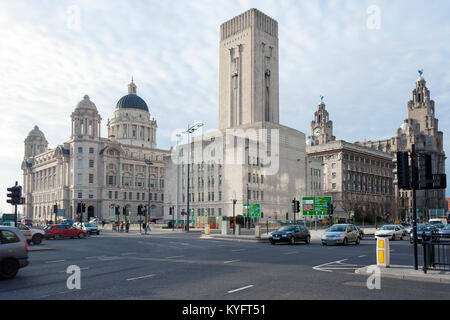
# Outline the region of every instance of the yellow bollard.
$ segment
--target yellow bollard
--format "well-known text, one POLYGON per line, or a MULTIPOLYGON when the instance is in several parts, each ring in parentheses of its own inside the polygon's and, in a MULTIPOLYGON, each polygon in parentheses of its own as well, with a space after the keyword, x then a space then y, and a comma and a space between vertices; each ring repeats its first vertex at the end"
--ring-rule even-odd
POLYGON ((376 237, 377 241, 376 253, 377 259, 377 264, 378 266, 389 267, 390 265, 390 251, 389 238, 381 237, 376 237))
POLYGON ((204 231, 206 235, 209 235, 210 233, 210 229, 209 224, 205 224, 205 231, 204 231))

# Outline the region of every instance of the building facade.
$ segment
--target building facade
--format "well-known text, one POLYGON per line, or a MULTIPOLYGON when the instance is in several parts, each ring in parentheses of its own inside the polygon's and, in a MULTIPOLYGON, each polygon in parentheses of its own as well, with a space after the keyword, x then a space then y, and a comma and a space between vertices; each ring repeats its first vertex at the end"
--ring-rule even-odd
POLYGON ((259 205, 262 219, 278 219, 292 214, 292 200, 306 194, 306 177, 307 159, 304 133, 279 124, 279 116, 278 23, 274 20, 256 9, 251 9, 221 25, 220 29, 219 102, 219 130, 199 135, 191 141, 185 141, 167 161, 167 179, 172 187, 166 190, 165 218, 170 220, 169 206, 178 207, 177 216, 183 211, 187 211, 187 200, 189 196, 189 208, 194 217, 195 224, 220 222, 221 218, 246 214, 244 204, 259 205), (187 168, 189 163, 190 168, 189 189, 188 193, 187 168))
POLYGON ((163 157, 170 154, 170 150, 158 149, 156 143, 156 121, 151 119, 148 107, 144 100, 137 96, 137 88, 133 81, 128 85, 128 94, 120 99, 116 105, 113 119, 108 121, 108 138, 101 137, 101 118, 95 105, 87 95, 79 102, 71 115, 71 132, 69 140, 52 149, 48 149, 48 143, 43 132, 36 126, 25 140, 25 150, 22 168, 24 176, 23 191, 26 202, 23 215, 36 221, 55 221, 56 217, 53 208, 56 204, 59 211, 57 219, 78 219, 77 210, 79 203, 85 203, 86 211, 83 215, 83 220, 95 217, 107 220, 126 220, 137 221, 137 205, 148 205, 152 219, 163 216, 164 186, 165 175, 163 157))

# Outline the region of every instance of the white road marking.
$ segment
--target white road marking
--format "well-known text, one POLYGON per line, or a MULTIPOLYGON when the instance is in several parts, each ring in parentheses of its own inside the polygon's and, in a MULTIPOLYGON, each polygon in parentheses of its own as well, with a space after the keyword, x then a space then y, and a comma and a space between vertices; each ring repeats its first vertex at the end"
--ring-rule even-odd
POLYGON ((232 250, 230 251, 237 252, 244 251, 247 249, 234 249, 236 250, 232 250))
POLYGON ((55 261, 50 261, 44 262, 47 264, 53 263, 57 263, 67 261, 65 260, 53 260, 55 261))
POLYGON ((94 259, 99 257, 97 256, 93 256, 95 257, 85 257, 85 259, 94 259))
POLYGON ((247 289, 253 287, 253 285, 250 285, 240 288, 228 291, 229 294, 232 293, 247 289))
POLYGON ((298 253, 297 251, 293 251, 293 252, 282 253, 285 255, 289 255, 293 254, 298 253))
POLYGON ((358 265, 345 263, 342 262, 349 260, 347 259, 342 259, 344 260, 335 261, 323 264, 313 267, 313 270, 325 272, 333 272, 330 270, 343 270, 356 269, 360 267, 362 267, 358 265))
POLYGON ((142 279, 152 277, 156 275, 154 274, 150 274, 152 275, 148 275, 134 278, 127 279, 127 281, 132 281, 142 279))
POLYGON ((184 257, 184 255, 178 255, 180 256, 176 256, 166 257, 166 259, 179 258, 184 257))
MULTIPOLYGON (((88 267, 84 267, 86 268, 80 268, 80 270, 86 270, 90 268, 88 267)), ((58 271, 61 273, 65 273, 68 271, 66 270, 62 271, 58 271)))
POLYGON ((227 264, 235 262, 239 262, 241 260, 232 260, 230 261, 225 261, 224 264, 227 264))
POLYGON ((124 256, 125 255, 130 255, 137 254, 135 252, 131 252, 129 253, 123 253, 119 254, 124 256))
POLYGON ((358 258, 362 258, 367 256, 365 255, 360 255, 362 256, 358 256, 358 258))

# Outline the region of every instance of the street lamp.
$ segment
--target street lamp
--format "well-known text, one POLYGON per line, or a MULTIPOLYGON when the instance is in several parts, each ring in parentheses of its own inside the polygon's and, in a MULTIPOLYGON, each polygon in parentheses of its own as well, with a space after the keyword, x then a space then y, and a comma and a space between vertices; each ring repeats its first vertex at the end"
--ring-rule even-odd
POLYGON ((186 232, 189 232, 190 210, 189 206, 190 198, 189 187, 190 189, 190 151, 191 147, 190 142, 190 134, 191 134, 200 128, 204 126, 204 123, 199 122, 201 123, 197 123, 192 126, 188 125, 188 129, 182 133, 188 135, 188 151, 187 172, 187 219, 186 232))
MULTIPOLYGON (((177 224, 177 230, 178 228, 179 210, 178 197, 179 189, 178 191, 179 175, 179 165, 177 160, 176 169, 176 221, 175 219, 175 213, 173 216, 174 220, 174 224, 176 222, 177 224)), ((177 139, 176 149, 178 149, 179 141, 179 139, 182 135, 178 133, 177 135, 176 133, 177 139)))
POLYGON ((149 217, 150 219, 150 203, 151 181, 150 170, 150 166, 154 163, 147 159, 145 162, 148 166, 148 205, 147 209, 145 212, 145 218, 144 220, 146 224, 145 227, 145 233, 147 233, 147 229, 148 219, 149 217), (147 216, 148 213, 148 217, 147 216))

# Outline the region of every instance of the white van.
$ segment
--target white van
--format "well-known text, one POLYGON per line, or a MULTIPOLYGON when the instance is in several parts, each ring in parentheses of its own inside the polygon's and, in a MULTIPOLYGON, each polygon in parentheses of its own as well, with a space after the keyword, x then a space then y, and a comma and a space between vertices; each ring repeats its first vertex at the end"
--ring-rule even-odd
POLYGON ((434 224, 444 224, 442 225, 447 226, 447 219, 443 218, 434 218, 429 220, 429 224, 433 225, 434 224))

